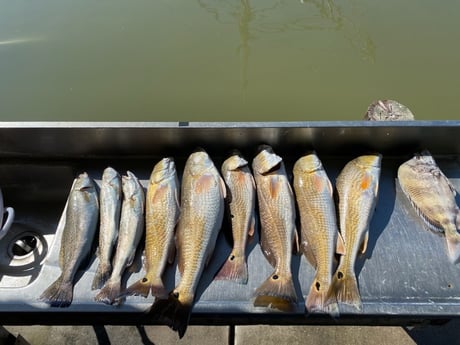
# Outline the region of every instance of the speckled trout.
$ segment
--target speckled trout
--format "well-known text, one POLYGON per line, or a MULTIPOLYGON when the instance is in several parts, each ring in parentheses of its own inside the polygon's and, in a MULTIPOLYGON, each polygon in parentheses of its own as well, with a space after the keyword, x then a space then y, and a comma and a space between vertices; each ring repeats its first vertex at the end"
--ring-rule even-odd
POLYGON ((163 283, 162 276, 168 262, 172 263, 174 260, 175 249, 174 242, 174 232, 179 215, 180 210, 179 201, 179 184, 174 161, 172 158, 164 158, 155 165, 151 174, 147 191, 145 219, 146 223, 145 256, 145 269, 146 273, 144 277, 126 289, 125 295, 140 295, 146 297, 151 292, 153 296, 163 298, 168 296, 163 283))
POLYGON ((448 257, 451 262, 455 263, 459 260, 460 254, 460 236, 458 232, 460 221, 460 213, 455 198, 457 192, 449 180, 442 172, 429 152, 426 150, 401 165, 398 170, 398 181, 404 193, 423 220, 428 228, 436 232, 444 232, 446 238, 448 257))
POLYGON ((180 339, 184 335, 188 325, 197 287, 204 268, 211 258, 222 223, 224 211, 224 199, 226 195, 225 185, 218 171, 206 152, 200 151, 191 154, 187 160, 183 174, 181 186, 181 212, 176 231, 176 244, 178 255, 178 264, 180 275, 180 282, 170 293, 167 299, 157 299, 149 312, 154 319, 165 323, 174 330, 178 331, 180 339))
POLYGON ((215 278, 218 280, 231 280, 242 284, 246 284, 248 280, 248 271, 246 259, 246 247, 249 237, 254 236, 255 220, 255 205, 256 197, 255 182, 248 165, 248 163, 239 153, 235 153, 225 160, 221 169, 222 175, 227 187, 227 201, 229 210, 232 229, 233 243, 233 249, 220 271, 215 278))
POLYGON ((295 204, 293 192, 289 183, 282 158, 274 153, 271 147, 265 145, 260 148, 260 152, 254 159, 252 165, 256 182, 261 226, 261 244, 262 250, 269 263, 274 267, 274 271, 255 292, 254 305, 274 308, 286 311, 292 310, 297 300, 297 296, 293 283, 291 269, 291 261, 293 250, 293 244, 296 238, 295 216, 295 204))
POLYGON ((101 288, 109 278, 112 270, 111 262, 113 250, 115 246, 118 234, 122 195, 121 178, 117 171, 108 166, 103 173, 100 194, 100 217, 99 240, 99 245, 97 255, 99 259, 99 263, 93 280, 92 287, 93 290, 101 288))
POLYGON ((99 209, 97 192, 93 181, 86 173, 82 173, 73 183, 64 212, 64 219, 65 223, 62 234, 59 258, 59 265, 62 272, 58 279, 45 290, 40 297, 41 300, 55 307, 67 307, 71 304, 73 297, 73 284, 74 277, 82 262, 89 255, 97 227, 99 209))
POLYGON ((343 243, 339 234, 336 219, 336 212, 333 197, 333 188, 320 160, 314 152, 300 158, 295 164, 293 169, 295 193, 300 215, 301 227, 301 249, 308 260, 316 270, 315 276, 306 299, 306 309, 310 312, 326 312, 338 316, 338 309, 335 294, 329 292, 334 268, 334 257, 337 247, 343 254, 343 243), (336 245, 339 238, 339 246, 336 245))
POLYGON ((120 224, 117 245, 115 255, 113 261, 113 269, 110 277, 99 292, 95 297, 95 301, 111 304, 118 301, 121 290, 121 282, 122 276, 126 268, 131 265, 134 259, 136 251, 144 230, 144 215, 145 199, 143 187, 137 178, 132 172, 128 171, 126 176, 122 176, 123 203, 122 203, 120 224))
POLYGON ((344 253, 340 258, 339 265, 335 273, 333 278, 331 291, 335 292, 337 297, 337 301, 354 306, 360 311, 362 308, 361 297, 359 291, 356 276, 354 270, 355 263, 358 253, 364 254, 367 248, 369 232, 369 225, 374 212, 377 200, 382 158, 380 154, 362 156, 358 157, 347 163, 335 181, 339 199, 338 203, 340 231, 344 244, 344 253))

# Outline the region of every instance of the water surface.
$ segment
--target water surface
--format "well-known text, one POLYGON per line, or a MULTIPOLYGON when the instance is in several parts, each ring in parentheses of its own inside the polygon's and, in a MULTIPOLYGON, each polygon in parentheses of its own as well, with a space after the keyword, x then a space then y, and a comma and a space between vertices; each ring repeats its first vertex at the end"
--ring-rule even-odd
POLYGON ((0 4, 0 120, 149 121, 197 120, 258 121, 318 120, 361 120, 368 105, 376 99, 395 99, 408 106, 418 119, 460 119, 456 103, 460 89, 460 44, 460 1, 437 2, 433 1, 305 0, 301 1, 255 0, 228 1, 218 0, 177 1, 171 0, 139 1, 5 1, 0 4))

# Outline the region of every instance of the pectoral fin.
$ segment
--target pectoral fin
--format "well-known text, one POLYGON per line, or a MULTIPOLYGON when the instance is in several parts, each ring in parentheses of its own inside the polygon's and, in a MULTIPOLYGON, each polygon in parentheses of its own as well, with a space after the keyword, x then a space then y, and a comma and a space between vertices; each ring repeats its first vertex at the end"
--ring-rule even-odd
POLYGON ((339 232, 338 234, 337 239, 336 253, 342 255, 344 255, 346 251, 345 248, 345 244, 342 236, 339 232))
POLYGON ((361 254, 364 254, 366 252, 367 248, 369 235, 369 231, 367 230, 364 235, 364 238, 361 244, 360 251, 361 254))

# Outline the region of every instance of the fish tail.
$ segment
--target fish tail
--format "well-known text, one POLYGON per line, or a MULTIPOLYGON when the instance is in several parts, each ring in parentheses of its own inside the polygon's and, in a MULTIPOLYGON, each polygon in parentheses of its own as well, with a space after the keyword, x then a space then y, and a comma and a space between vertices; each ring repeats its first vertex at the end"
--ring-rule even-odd
POLYGON ((331 292, 330 295, 335 294, 338 302, 350 305, 361 311, 362 309, 362 304, 357 281, 356 277, 353 271, 347 270, 342 270, 340 265, 333 277, 332 283, 330 288, 331 292))
POLYGON ((106 304, 113 304, 120 298, 121 283, 119 280, 113 281, 109 279, 95 297, 95 301, 100 302, 102 302, 106 304))
POLYGON ((291 275, 281 275, 277 270, 256 290, 255 295, 254 306, 270 307, 284 311, 292 311, 294 305, 297 301, 297 297, 293 282, 291 275))
POLYGON ((178 332, 180 339, 184 336, 189 323, 192 307, 193 300, 188 300, 182 303, 179 299, 179 294, 173 290, 166 299, 157 299, 147 313, 152 316, 154 321, 158 321, 167 325, 173 330, 178 332))
POLYGON ((104 263, 100 262, 98 266, 93 280, 91 289, 94 290, 102 288, 103 286, 110 277, 112 269, 110 262, 104 263))
POLYGON ((240 284, 247 284, 248 278, 248 271, 246 259, 244 255, 240 256, 236 256, 232 252, 214 279, 219 280, 229 280, 234 281, 240 284))
POLYGON ((446 229, 445 232, 446 240, 449 259, 452 263, 457 263, 460 257, 460 235, 457 231, 456 227, 451 228, 453 229, 446 229))
POLYGON ((306 308, 309 313, 318 312, 327 313, 335 318, 339 316, 339 311, 336 297, 335 293, 331 292, 332 288, 325 286, 321 286, 320 282, 316 278, 312 284, 308 295, 305 304, 306 308))
POLYGON ((41 295, 39 299, 44 302, 49 304, 53 307, 67 307, 71 304, 73 297, 73 286, 72 281, 64 280, 62 274, 58 279, 47 288, 41 295))
POLYGON ((151 289, 151 283, 149 279, 145 277, 130 285, 122 294, 122 296, 139 296, 148 297, 149 294, 151 289))

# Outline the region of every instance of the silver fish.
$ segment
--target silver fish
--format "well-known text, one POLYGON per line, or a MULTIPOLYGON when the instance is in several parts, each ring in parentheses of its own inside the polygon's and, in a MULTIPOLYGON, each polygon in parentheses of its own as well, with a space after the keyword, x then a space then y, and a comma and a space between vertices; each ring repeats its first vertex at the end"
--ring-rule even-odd
POLYGON ((136 251, 144 230, 144 218, 145 198, 143 188, 136 176, 128 170, 127 175, 122 177, 122 186, 124 199, 122 204, 120 225, 117 246, 113 262, 113 267, 112 274, 103 287, 96 296, 94 300, 108 304, 112 304, 119 298, 121 287, 121 279, 124 272, 125 268, 131 265, 134 259, 136 251))
POLYGON ((122 197, 121 178, 117 171, 108 166, 103 173, 100 194, 100 219, 99 242, 98 254, 99 262, 92 285, 93 290, 101 288, 109 278, 112 270, 111 262, 113 250, 117 240, 120 218, 121 203, 122 197))
POLYGON ((88 255, 91 249, 92 243, 97 227, 99 209, 97 192, 93 181, 86 172, 78 176, 71 189, 65 210, 65 223, 62 234, 59 261, 59 265, 62 272, 58 279, 49 286, 41 295, 39 299, 55 307, 67 307, 71 304, 73 297, 73 293, 74 277, 82 262, 88 255))
POLYGON ((226 195, 225 185, 212 161, 206 152, 201 151, 191 154, 186 163, 184 170, 181 187, 181 212, 176 232, 176 245, 178 253, 178 265, 181 278, 179 283, 166 299, 157 299, 148 313, 156 320, 164 322, 174 330, 178 331, 180 339, 184 335, 188 325, 197 287, 204 268, 211 258, 222 223, 224 211, 224 199, 226 195))

